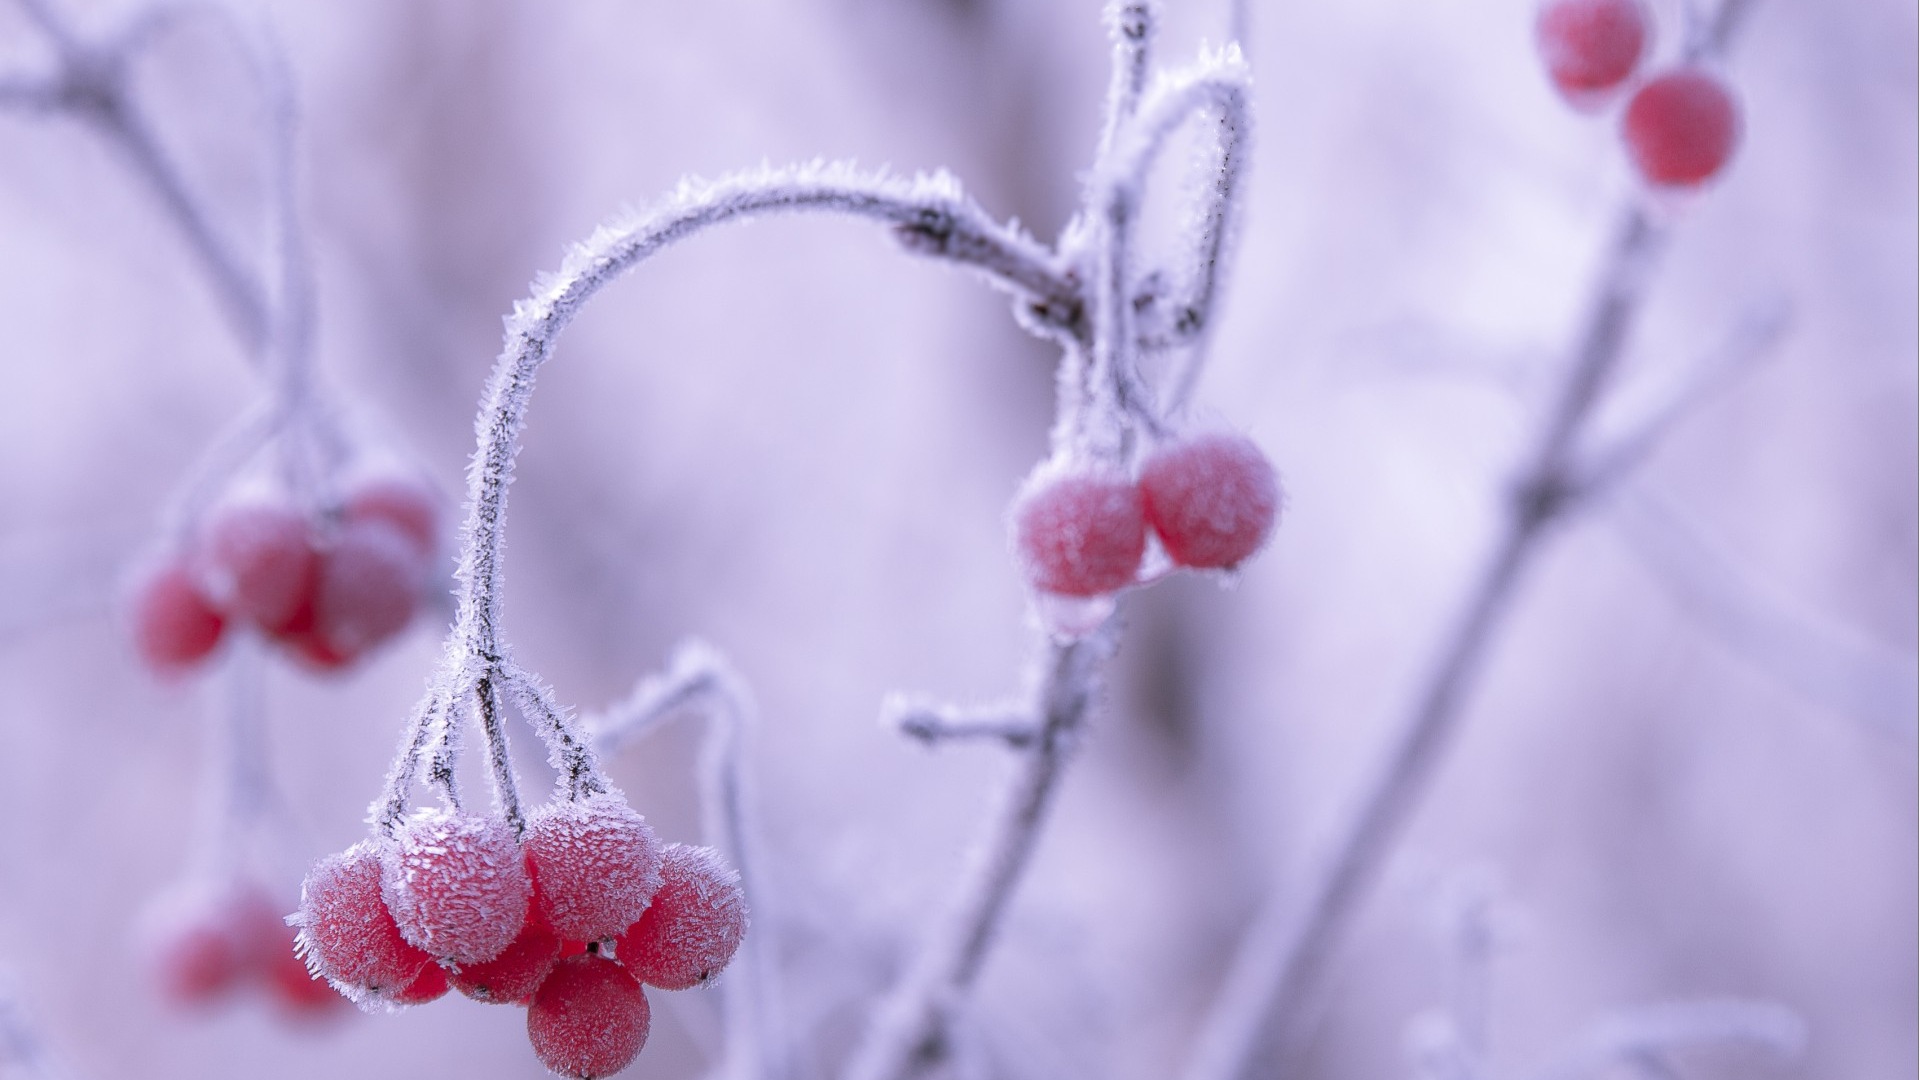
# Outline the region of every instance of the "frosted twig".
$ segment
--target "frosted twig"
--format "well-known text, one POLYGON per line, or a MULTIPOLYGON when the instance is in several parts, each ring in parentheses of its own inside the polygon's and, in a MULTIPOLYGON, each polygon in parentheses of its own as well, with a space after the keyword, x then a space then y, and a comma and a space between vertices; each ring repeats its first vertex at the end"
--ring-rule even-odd
POLYGON ((1135 114, 1150 69, 1152 47, 1158 30, 1159 6, 1157 0, 1123 0, 1107 5, 1104 13, 1112 48, 1111 72, 1099 155, 1103 158, 1110 153, 1124 126, 1135 114))
POLYGON ((1634 202, 1620 218, 1564 383, 1514 487, 1504 530, 1447 629, 1402 729, 1319 858, 1298 901, 1279 890, 1271 892, 1235 958, 1201 1034, 1188 1080, 1238 1080, 1275 1074, 1304 1033, 1302 1017, 1313 998, 1322 971, 1444 756, 1467 696, 1529 564, 1538 556, 1541 539, 1579 502, 1573 458, 1587 424, 1616 369, 1653 265, 1665 247, 1666 233, 1634 202))
POLYGON ((1723 1043, 1746 1044, 1791 1060, 1804 1052, 1807 1036, 1806 1024, 1797 1013, 1777 1003, 1729 999, 1669 1003, 1622 1011, 1597 1022, 1565 1059, 1539 1074, 1537 1080, 1572 1080, 1601 1074, 1608 1066, 1625 1061, 1656 1061, 1665 1053, 1692 1045, 1723 1043))
POLYGON ((1916 713, 1920 713, 1919 676, 1910 656, 1875 644, 1786 604, 1755 580, 1737 570, 1728 556, 1696 531, 1670 501, 1640 486, 1620 489, 1609 499, 1607 519, 1619 529, 1646 567, 1677 604, 1715 637, 1749 660, 1753 667, 1812 700, 1909 743, 1916 741, 1916 713))
POLYGON ((1787 331, 1788 319, 1784 303, 1757 310, 1741 320, 1720 349, 1693 365, 1688 377, 1643 416, 1626 433, 1615 437, 1609 444, 1587 452, 1575 483, 1587 497, 1600 493, 1637 468, 1670 432, 1704 403, 1723 391, 1732 378, 1746 373, 1771 353, 1787 331))
POLYGON ((569 712, 556 701, 550 689, 535 675, 516 665, 508 664, 503 667, 507 693, 523 716, 532 724, 549 749, 550 763, 559 775, 569 799, 576 800, 607 791, 611 786, 600 769, 590 736, 569 712))
POLYGON ((950 1024, 984 961, 1014 887, 1030 858, 1059 776, 1097 691, 1099 670, 1115 648, 1116 630, 1111 619, 1092 635, 1071 642, 1052 641, 1033 710, 1042 720, 1038 741, 1024 753, 965 875, 952 894, 952 906, 935 925, 870 1026, 846 1073, 850 1080, 905 1080, 926 1075, 948 1058, 950 1024))
POLYGON ((755 709, 745 683, 721 654, 702 642, 690 641, 677 648, 665 672, 642 679, 626 699, 604 712, 580 721, 596 750, 610 755, 644 736, 678 713, 698 710, 709 722, 699 761, 705 833, 728 853, 755 908, 754 925, 734 963, 735 972, 721 982, 725 1012, 725 1058, 716 1075, 742 1080, 780 1080, 787 1075, 785 1044, 774 988, 774 964, 778 955, 775 919, 767 912, 752 793, 744 756, 745 732, 752 726, 755 709))
POLYGON ((621 274, 677 242, 720 224, 776 213, 833 212, 869 218, 891 225, 918 250, 970 265, 1006 287, 1040 301, 1051 292, 1072 293, 1072 287, 1053 269, 1051 256, 1031 240, 988 219, 944 173, 907 182, 859 172, 846 165, 814 165, 730 176, 710 184, 686 183, 663 205, 601 228, 570 251, 560 271, 536 281, 533 296, 517 304, 508 321, 505 348, 490 378, 477 424, 479 444, 469 469, 468 511, 456 577, 460 584, 458 615, 449 644, 451 667, 457 671, 471 660, 494 664, 500 658, 498 581, 505 500, 534 379, 558 337, 586 301, 621 274))
MULTIPOLYGON (((18 0, 56 48, 60 70, 53 85, 57 107, 90 121, 118 147, 130 166, 160 202, 168 217, 179 227, 212 282, 215 295, 248 353, 257 358, 269 344, 270 320, 266 291, 213 222, 207 208, 193 193, 177 166, 159 143, 136 100, 127 91, 124 77, 128 45, 143 44, 148 35, 137 34, 100 45, 87 44, 65 21, 49 0, 18 0)), ((44 112, 44 99, 27 93, 22 102, 44 112)), ((0 94, 0 105, 9 99, 0 94)))
MULTIPOLYGON (((443 746, 451 740, 452 704, 462 689, 433 687, 419 704, 403 736, 401 749, 391 768, 380 799, 370 811, 370 818, 382 834, 391 836, 404 819, 409 800, 409 791, 416 775, 421 755, 438 734, 443 746)), ((457 808, 459 803, 453 772, 451 753, 435 760, 432 769, 432 777, 450 803, 457 808)))
POLYGON ((497 680, 501 677, 499 671, 489 670, 480 676, 474 690, 474 697, 481 728, 487 743, 488 763, 495 791, 504 818, 517 840, 523 838, 526 831, 526 821, 519 799, 517 779, 512 768, 509 747, 504 728, 503 705, 497 680))
POLYGON ((881 704, 882 724, 931 746, 945 741, 990 739, 1004 741, 1010 748, 1023 749, 1034 744, 1041 735, 1041 727, 1025 703, 1009 703, 969 708, 900 695, 891 695, 881 704))
MULTIPOLYGON (((1135 221, 1143 200, 1146 175, 1173 131, 1195 113, 1212 106, 1244 128, 1248 74, 1234 46, 1217 55, 1205 56, 1195 68, 1158 79, 1095 172, 1097 260, 1094 276, 1094 332, 1089 377, 1095 406, 1106 399, 1156 432, 1162 424, 1149 403, 1137 369, 1136 291, 1132 247, 1135 221)), ((1125 447, 1092 447, 1097 454, 1119 454, 1125 447)), ((1218 210, 1224 224, 1227 209, 1218 210)))

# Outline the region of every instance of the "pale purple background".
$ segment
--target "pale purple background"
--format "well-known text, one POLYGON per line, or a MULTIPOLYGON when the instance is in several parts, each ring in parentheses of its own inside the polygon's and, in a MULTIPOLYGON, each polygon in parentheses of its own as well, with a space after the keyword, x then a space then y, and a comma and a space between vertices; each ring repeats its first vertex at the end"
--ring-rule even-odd
MULTIPOLYGON (((1784 1070, 1753 1054, 1695 1054, 1693 1076, 1908 1078, 1916 1066, 1915 748, 1910 733, 1916 610, 1916 10, 1909 0, 1762 0, 1728 69, 1745 103, 1747 136, 1727 181, 1687 211, 1630 350, 1627 388, 1650 386, 1713 348, 1754 307, 1785 300, 1793 323, 1780 349, 1676 430, 1628 489, 1668 500, 1795 624, 1890 675, 1893 692, 1846 708, 1794 684, 1679 600, 1607 506, 1569 527, 1529 581, 1441 777, 1339 960, 1312 1076, 1404 1077, 1407 1021, 1446 1000, 1449 963, 1432 911, 1462 877, 1496 883, 1506 940, 1493 971, 1496 1075, 1529 1077, 1609 1008, 1699 995, 1775 998, 1810 1021, 1809 1057, 1784 1070)), ((1529 45, 1531 0, 1459 4, 1352 0, 1253 5, 1256 133, 1241 240, 1202 406, 1268 448, 1290 492, 1281 534, 1232 591, 1181 579, 1136 598, 1115 679, 980 989, 978 1019, 998 1077, 1172 1076, 1236 938, 1270 879, 1286 887, 1388 733, 1495 523, 1499 496, 1567 344, 1627 173, 1607 120, 1575 116, 1549 91, 1529 45)), ((1045 447, 1053 359, 969 276, 903 255, 866 224, 816 219, 729 230, 672 253, 604 294, 565 338, 535 400, 509 527, 507 629, 523 660, 582 708, 609 702, 690 634, 725 650, 751 682, 764 713, 754 753, 786 946, 784 994, 827 1076, 905 942, 943 893, 1005 762, 988 746, 925 753, 876 725, 880 697, 897 688, 980 702, 1013 692, 1036 645, 1002 532, 1005 501, 1045 447)), ((303 100, 303 196, 319 263, 319 363, 365 422, 455 490, 472 444, 471 414, 511 302, 596 222, 693 174, 814 157, 956 172, 985 207, 1053 237, 1074 205, 1107 76, 1096 0, 513 2, 506 0, 275 0, 254 4, 280 32, 303 100)), ((0 969, 73 1077, 536 1077, 518 1011, 463 1001, 295 1032, 258 1006, 184 1017, 156 1001, 130 945, 136 911, 193 857, 214 681, 166 689, 137 670, 112 615, 113 579, 207 442, 258 390, 178 234, 97 135, 69 119, 0 118, 0 813, 0 969)), ((305 833, 279 853, 289 896, 305 863, 354 840, 439 643, 427 624, 345 680, 271 674, 273 752, 305 833)), ((256 96, 217 35, 183 32, 139 68, 165 135, 235 228, 257 236, 256 96)), ((616 779, 670 839, 695 839, 694 725, 682 725, 614 761, 616 779)), ((710 997, 656 994, 653 1040, 632 1076, 696 1076, 714 1031, 710 997)), ((1224 4, 1171 2, 1165 56, 1181 61, 1225 27, 1224 4)), ((0 71, 45 59, 19 12, 0 2, 0 71)), ((86 3, 78 17, 100 27, 122 4, 86 3)))

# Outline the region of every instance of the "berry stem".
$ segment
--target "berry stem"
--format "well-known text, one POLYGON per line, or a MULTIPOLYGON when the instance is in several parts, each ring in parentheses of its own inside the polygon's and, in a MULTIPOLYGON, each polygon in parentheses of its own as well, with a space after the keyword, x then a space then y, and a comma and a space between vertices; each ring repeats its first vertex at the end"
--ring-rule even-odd
POLYGON ((1116 647, 1116 621, 1110 619, 1097 632, 1075 641, 1051 643, 1035 710, 1042 719, 1038 739, 1022 756, 970 867, 953 892, 956 900, 927 936, 911 965, 879 1010, 846 1074, 852 1080, 904 1080, 929 1074, 951 1056, 950 1031, 953 1015, 978 976, 1014 888, 1033 854, 1048 806, 1099 685, 1099 672, 1116 647))
POLYGON ((1666 246, 1667 233, 1634 201, 1622 211, 1573 352, 1568 373, 1513 489, 1504 528, 1445 632, 1398 736, 1334 833, 1298 898, 1277 889, 1270 892, 1229 969, 1185 1075, 1190 1080, 1243 1080, 1274 1075, 1297 1056, 1322 973, 1437 771, 1463 714, 1466 699, 1509 610, 1521 579, 1556 522, 1586 503, 1593 491, 1578 484, 1574 460, 1589 422, 1617 366, 1655 265, 1666 246))
POLYGON ((526 822, 519 798, 517 779, 512 766, 504 722, 497 670, 490 670, 480 677, 473 690, 482 731, 487 743, 489 768, 502 813, 516 840, 525 838, 526 822))
POLYGON ((533 674, 517 666, 508 666, 504 673, 507 691, 520 711, 532 724, 547 746, 551 763, 562 779, 569 800, 578 800, 608 791, 611 785, 599 767, 591 740, 568 710, 558 704, 549 688, 533 674))
MULTIPOLYGON (((409 803, 408 791, 415 776, 421 754, 436 734, 440 735, 442 748, 452 742, 451 692, 432 688, 416 709, 402 741, 402 748, 389 772, 380 801, 376 803, 371 817, 382 836, 392 837, 404 819, 409 803)), ((430 777, 441 789, 451 805, 457 809, 459 805, 452 768, 452 755, 437 756, 430 770, 430 777)))

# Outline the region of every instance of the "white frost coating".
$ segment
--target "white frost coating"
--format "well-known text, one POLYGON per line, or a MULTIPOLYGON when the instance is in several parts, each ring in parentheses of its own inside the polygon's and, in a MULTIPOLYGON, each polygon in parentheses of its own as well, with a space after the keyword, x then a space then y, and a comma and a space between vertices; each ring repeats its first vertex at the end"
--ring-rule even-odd
POLYGON ((577 801, 558 801, 539 808, 531 815, 524 847, 535 876, 538 899, 549 924, 563 940, 594 941, 615 937, 639 920, 662 885, 660 846, 651 827, 617 792, 608 792, 577 801))
POLYGON ((647 913, 618 944, 616 956, 640 981, 669 990, 684 989, 710 982, 728 964, 743 939, 747 926, 745 899, 737 876, 714 849, 680 844, 668 845, 661 860, 664 882, 647 913))
POLYGON ((505 820, 455 814, 442 808, 417 811, 396 833, 393 843, 382 852, 381 896, 405 940, 431 955, 458 964, 478 964, 497 958, 517 936, 525 920, 531 891, 519 845, 505 820))
POLYGON ((297 929, 296 950, 314 976, 326 978, 335 989, 366 1011, 391 1007, 387 997, 407 986, 430 960, 402 938, 383 899, 381 846, 364 840, 349 849, 323 858, 310 870, 303 883, 300 909, 286 921, 297 929))

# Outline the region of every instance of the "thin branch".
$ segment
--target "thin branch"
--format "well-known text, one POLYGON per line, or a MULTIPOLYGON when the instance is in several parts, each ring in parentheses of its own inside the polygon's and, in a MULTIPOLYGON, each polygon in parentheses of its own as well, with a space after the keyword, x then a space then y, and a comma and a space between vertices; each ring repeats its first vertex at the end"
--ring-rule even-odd
POLYGON ((1665 245, 1665 235, 1635 204, 1626 209, 1618 225, 1565 382, 1516 484, 1504 531, 1449 626, 1402 730, 1318 861, 1296 907, 1280 889, 1271 893, 1233 964, 1203 1030, 1188 1076, 1192 1080, 1234 1080, 1275 1074, 1306 1034, 1302 1018, 1316 993, 1322 972, 1445 756, 1470 691, 1528 567, 1534 561, 1549 530, 1577 501, 1571 470, 1573 452, 1617 366, 1653 264, 1665 245))
POLYGON ((1160 12, 1157 0, 1110 0, 1104 12, 1112 49, 1110 81, 1104 112, 1104 123, 1098 157, 1105 158, 1120 137, 1120 133, 1135 114, 1146 83, 1154 41, 1157 36, 1160 12))
POLYGON ((1705 403, 1719 396, 1735 378, 1747 374, 1771 354, 1785 335, 1789 322, 1784 302, 1753 311, 1739 322, 1720 349, 1693 365, 1684 379, 1656 404, 1634 420, 1630 429, 1600 448, 1586 452, 1587 463, 1581 466, 1575 483, 1588 498, 1601 493, 1636 469, 1668 435, 1705 403))
POLYGON ((928 1074, 950 1056, 950 1026, 985 959, 1015 885, 1029 861, 1061 773, 1098 688, 1098 672, 1115 647, 1115 626, 1110 619, 1098 633, 1073 641, 1052 643, 1034 711, 1044 718, 1040 739, 1021 759, 969 868, 953 895, 952 905, 937 923, 873 1020, 846 1073, 850 1080, 906 1080, 928 1074))
POLYGON ((474 697, 482 732, 487 744, 489 770, 502 813, 516 840, 524 838, 526 831, 526 820, 522 809, 504 726, 503 705, 498 683, 501 677, 497 670, 490 670, 480 676, 474 690, 474 697))
MULTIPOLYGON (((1244 128, 1249 74, 1235 49, 1230 46, 1219 54, 1203 56, 1195 67, 1159 79, 1096 172, 1097 248, 1100 255, 1094 274, 1094 329, 1089 378, 1096 407, 1109 398, 1115 407, 1155 430, 1162 426, 1140 379, 1135 354, 1139 346, 1132 241, 1147 174, 1175 129, 1194 114, 1212 107, 1244 128)), ((1094 446, 1087 449, 1102 456, 1119 454, 1124 447, 1094 446)))
POLYGON ((968 708, 901 695, 891 695, 882 703, 881 724, 930 746, 947 741, 974 740, 999 740, 1016 749, 1028 748, 1038 741, 1042 729, 1025 703, 1004 703, 983 707, 968 708))

